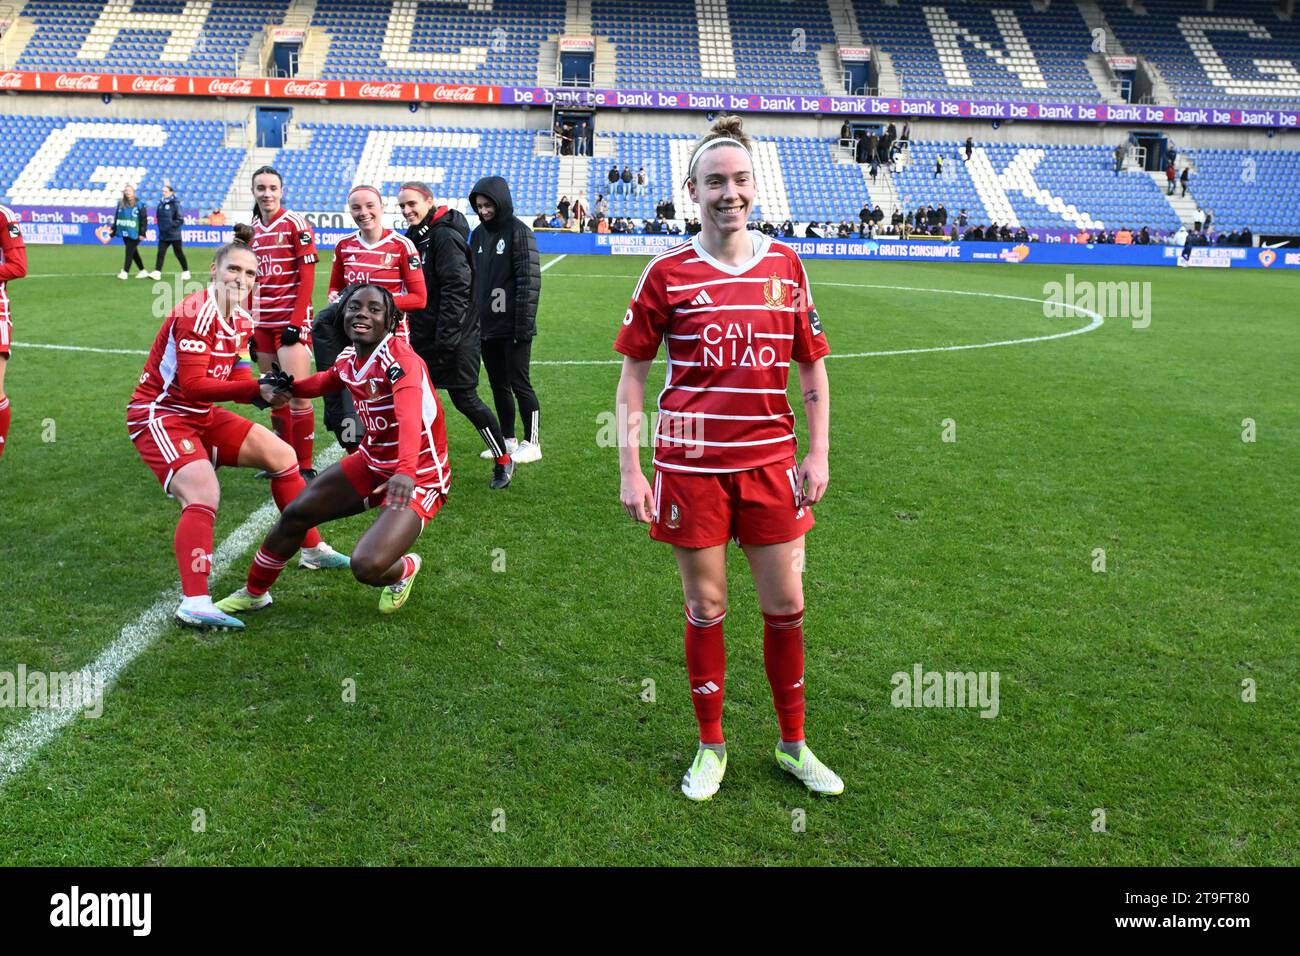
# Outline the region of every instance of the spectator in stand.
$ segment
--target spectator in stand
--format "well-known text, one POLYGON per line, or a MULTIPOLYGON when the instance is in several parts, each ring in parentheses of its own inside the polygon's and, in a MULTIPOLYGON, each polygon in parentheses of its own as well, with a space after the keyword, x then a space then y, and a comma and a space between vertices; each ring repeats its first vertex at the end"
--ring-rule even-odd
POLYGON ((866 202, 860 209, 858 218, 863 224, 870 222, 872 213, 870 202, 866 202))
POLYGON ((152 277, 146 269, 138 249, 147 232, 147 213, 145 204, 138 200, 133 186, 127 185, 123 190, 122 196, 114 212, 113 223, 110 229, 110 237, 120 237, 124 244, 124 265, 117 278, 124 280, 129 278, 130 270, 133 263, 138 267, 137 279, 148 279, 152 277))
POLYGON ((1114 240, 1114 244, 1127 245, 1133 244, 1133 234, 1127 227, 1123 227, 1115 233, 1114 240))
POLYGON ((620 180, 620 173, 617 164, 613 164, 608 172, 607 177, 608 187, 606 192, 614 193, 620 180))
POLYGON ((576 155, 583 156, 589 155, 590 151, 590 125, 587 119, 582 119, 574 133, 574 145, 576 155))
POLYGON ((818 223, 815 221, 810 221, 806 227, 805 232, 805 237, 810 238, 822 238, 822 234, 818 227, 818 223))
POLYGON ((628 165, 624 165, 620 178, 621 194, 626 195, 631 193, 634 180, 634 176, 628 165))
POLYGON ((863 164, 868 163, 871 146, 871 138, 866 133, 859 131, 857 136, 855 148, 855 161, 859 164, 863 164))
POLYGON ((567 225, 570 215, 571 205, 567 195, 562 196, 557 205, 557 210, 564 224, 567 225))
POLYGON ((1165 173, 1167 181, 1167 195, 1173 195, 1175 191, 1176 187, 1177 176, 1175 166, 1171 159, 1166 166, 1165 173))
POLYGON ((1004 242, 1008 242, 1012 241, 1013 235, 1008 224, 1003 224, 1000 229, 998 238, 1004 242))
POLYGON ((646 195, 648 191, 648 175, 644 166, 639 169, 636 178, 635 195, 640 196, 646 195))
POLYGON ((972 157, 974 145, 973 142, 973 137, 968 136, 965 141, 964 149, 965 151, 965 157, 966 163, 970 161, 972 157))
POLYGON ((962 208, 960 211, 957 221, 957 225, 964 230, 968 224, 968 217, 966 209, 962 208))
POLYGON ((599 234, 609 234, 611 230, 610 227, 610 220, 606 217, 598 217, 594 220, 595 225, 594 231, 599 234))
POLYGON ((1189 184, 1190 172, 1190 166, 1184 166, 1180 177, 1181 193, 1182 198, 1186 197, 1189 184))
POLYGON ((1214 219, 1213 210, 1206 210, 1204 221, 1204 229, 1209 230, 1211 227, 1214 219))
POLYGON ((1122 169, 1124 163, 1126 152, 1125 148, 1123 144, 1118 144, 1115 149, 1114 156, 1114 172, 1117 176, 1122 169))
POLYGON ((1031 241, 1031 238, 1026 228, 1022 224, 1014 235, 1014 241, 1021 243, 1026 243, 1031 241))
POLYGON ((936 155, 933 178, 938 178, 942 175, 943 167, 943 156, 941 155, 936 155))
POLYGON ((609 206, 608 201, 603 194, 598 194, 597 200, 594 206, 594 219, 601 220, 607 219, 609 212, 609 206))
MULTIPOLYGON (((910 121, 905 121, 901 137, 901 141, 910 141, 910 121)), ((890 124, 891 136, 894 124, 890 124)))
POLYGON ((882 208, 877 204, 874 208, 872 214, 872 226, 878 228, 884 219, 884 214, 882 208))
POLYGON ((1248 227, 1244 227, 1241 232, 1240 237, 1241 245, 1247 247, 1251 247, 1254 245, 1252 232, 1248 227))
POLYGON ((891 218, 891 223, 892 231, 896 234, 898 234, 904 223, 904 217, 901 208, 896 208, 891 218))
POLYGON ((670 220, 676 219, 676 213, 675 204, 671 197, 668 197, 664 203, 663 218, 670 220))
POLYGON ((219 208, 213 210, 209 217, 209 224, 213 226, 222 226, 226 225, 226 218, 224 213, 219 208))
POLYGON ((158 243, 155 267, 151 277, 155 280, 160 279, 168 248, 173 248, 177 259, 182 269, 180 277, 183 281, 191 278, 182 243, 182 228, 184 224, 184 217, 177 197, 169 183, 162 187, 162 199, 157 208, 156 215, 158 230, 158 243))
POLYGON ((795 234, 795 230, 794 223, 788 219, 781 225, 781 236, 784 238, 792 238, 795 234))
POLYGON ((840 129, 840 138, 841 142, 854 139, 851 126, 847 118, 843 123, 840 129))
POLYGON ((873 155, 871 158, 870 173, 870 177, 873 183, 876 182, 880 168, 879 157, 873 155))
POLYGON ((547 219, 544 213, 539 212, 534 219, 532 225, 533 229, 547 228, 548 224, 547 219))
POLYGON ((686 224, 686 234, 693 236, 699 233, 702 227, 700 220, 696 217, 692 217, 686 224))
POLYGON ((1141 245, 1151 245, 1151 237, 1147 226, 1143 226, 1139 233, 1134 239, 1134 244, 1141 245))
POLYGON ((579 231, 582 231, 585 227, 588 216, 588 212, 580 197, 574 201, 571 211, 572 217, 576 222, 579 231))

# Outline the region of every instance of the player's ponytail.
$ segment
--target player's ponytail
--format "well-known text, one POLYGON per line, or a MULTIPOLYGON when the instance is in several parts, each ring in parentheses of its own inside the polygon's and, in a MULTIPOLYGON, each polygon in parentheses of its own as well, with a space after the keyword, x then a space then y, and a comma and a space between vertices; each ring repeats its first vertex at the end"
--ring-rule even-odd
POLYGON ((254 235, 253 227, 249 224, 243 223, 239 223, 234 226, 234 241, 243 244, 247 246, 251 246, 254 235))
POLYGON ((244 223, 235 224, 233 240, 221 246, 215 254, 215 261, 218 266, 233 252, 239 250, 250 250, 254 234, 252 226, 244 223))

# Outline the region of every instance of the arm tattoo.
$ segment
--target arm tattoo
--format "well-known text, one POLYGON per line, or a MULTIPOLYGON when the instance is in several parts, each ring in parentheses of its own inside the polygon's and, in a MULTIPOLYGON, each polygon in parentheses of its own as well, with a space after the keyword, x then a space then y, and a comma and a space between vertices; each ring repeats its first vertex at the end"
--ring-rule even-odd
POLYGON ((810 403, 815 403, 819 402, 820 398, 818 391, 815 389, 809 389, 804 392, 804 401, 810 403))

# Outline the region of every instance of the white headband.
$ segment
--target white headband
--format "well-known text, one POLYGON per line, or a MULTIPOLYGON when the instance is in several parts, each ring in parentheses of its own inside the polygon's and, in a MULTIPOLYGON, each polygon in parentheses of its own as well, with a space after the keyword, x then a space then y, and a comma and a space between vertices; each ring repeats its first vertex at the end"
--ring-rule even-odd
POLYGON ((708 149, 715 146, 725 144, 734 145, 740 148, 749 155, 749 150, 739 141, 730 137, 720 137, 708 141, 704 143, 695 150, 691 157, 688 167, 688 178, 694 175, 694 170, 701 155, 708 149))

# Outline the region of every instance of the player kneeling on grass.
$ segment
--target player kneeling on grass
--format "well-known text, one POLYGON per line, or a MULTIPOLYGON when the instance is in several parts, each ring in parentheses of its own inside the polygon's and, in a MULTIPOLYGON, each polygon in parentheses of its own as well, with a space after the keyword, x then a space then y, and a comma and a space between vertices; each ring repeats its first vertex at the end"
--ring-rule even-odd
POLYGON ((724 117, 695 145, 688 168, 689 196, 700 205, 701 232, 655 258, 645 269, 626 312, 614 348, 625 356, 616 401, 627 412, 628 432, 620 443, 621 503, 631 518, 651 524, 651 537, 673 545, 684 591, 686 664, 699 728, 699 750, 681 785, 687 798, 706 801, 718 790, 728 761, 721 725, 725 662, 722 624, 727 602, 726 542, 736 538, 750 564, 764 620, 764 659, 781 733, 775 752, 776 763, 818 794, 842 793, 843 781, 815 757, 804 741, 803 554, 805 532, 814 525, 811 506, 823 496, 828 480, 829 399, 824 357, 828 352, 802 264, 795 250, 746 227, 756 194, 751 145, 738 117, 724 117), (639 432, 647 373, 662 343, 669 356, 669 379, 660 395, 653 489, 639 464, 639 432), (797 364, 807 413, 810 451, 797 465, 794 417, 786 396, 790 362, 797 364))
MULTIPOLYGON (((211 268, 211 285, 186 297, 167 317, 159 331, 128 406, 127 421, 130 438, 167 493, 180 500, 182 509, 173 540, 184 598, 175 616, 180 624, 191 627, 241 629, 244 624, 215 608, 208 591, 216 512, 220 494, 215 465, 262 468, 271 473, 272 496, 282 510, 305 487, 293 449, 267 429, 212 403, 234 401, 272 407, 287 401, 287 395, 277 395, 272 381, 252 379, 248 367, 237 359, 252 330, 252 318, 239 304, 247 300, 256 282, 257 260, 247 244, 252 230, 243 225, 235 231, 240 239, 218 249, 211 268)), ((297 542, 305 547, 300 566, 311 568, 347 567, 348 559, 325 545, 313 528, 307 528, 297 542)))
POLYGON ((344 349, 330 369, 298 382, 281 372, 279 388, 297 397, 314 398, 348 388, 366 432, 358 451, 321 473, 283 513, 254 558, 245 586, 216 605, 229 614, 259 610, 273 603, 269 590, 308 530, 328 521, 357 514, 382 503, 384 508, 352 552, 351 567, 358 582, 383 588, 379 604, 380 613, 395 613, 405 602, 422 561, 418 555, 406 553, 444 502, 450 487, 450 471, 442 411, 423 362, 397 332, 401 314, 390 292, 377 285, 359 284, 344 292, 337 312, 352 345, 344 349))

